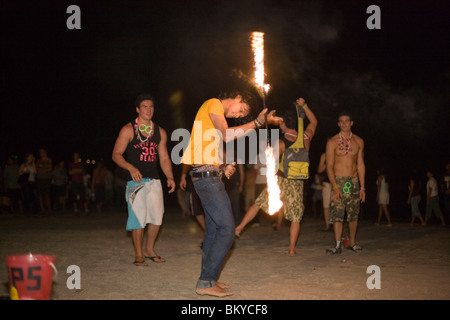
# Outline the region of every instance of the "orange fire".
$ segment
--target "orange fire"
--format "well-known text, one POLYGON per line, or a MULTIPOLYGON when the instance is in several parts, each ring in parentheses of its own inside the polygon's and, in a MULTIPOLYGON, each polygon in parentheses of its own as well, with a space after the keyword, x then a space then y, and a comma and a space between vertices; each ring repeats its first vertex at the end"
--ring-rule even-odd
POLYGON ((269 215, 272 215, 279 211, 282 206, 283 206, 283 202, 280 200, 280 196, 281 192, 278 185, 278 178, 276 174, 277 170, 277 162, 273 154, 273 149, 270 145, 268 145, 265 152, 266 156, 266 173, 268 196, 268 211, 269 215))
POLYGON ((260 32, 252 32, 252 47, 254 55, 255 79, 255 83, 258 89, 262 91, 262 95, 266 94, 271 86, 264 83, 265 74, 264 65, 264 33, 260 32))
MULTIPOLYGON (((280 199, 281 192, 278 185, 277 170, 277 162, 273 153, 273 149, 269 144, 265 150, 266 160, 266 173, 268 196, 268 213, 271 215, 275 214, 283 206, 283 202, 280 199)), ((260 32, 252 32, 252 47, 254 55, 255 79, 255 83, 257 87, 261 92, 263 100, 264 101, 266 93, 269 91, 270 85, 264 83, 265 74, 264 67, 264 33, 260 32)))

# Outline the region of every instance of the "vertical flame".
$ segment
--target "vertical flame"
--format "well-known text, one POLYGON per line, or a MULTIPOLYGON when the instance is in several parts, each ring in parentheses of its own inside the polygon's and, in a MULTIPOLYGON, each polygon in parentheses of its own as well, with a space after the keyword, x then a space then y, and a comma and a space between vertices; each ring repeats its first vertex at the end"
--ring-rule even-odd
POLYGON ((252 48, 254 55, 255 79, 255 83, 258 89, 262 91, 263 95, 270 89, 270 85, 264 83, 265 74, 264 67, 264 33, 260 32, 252 32, 252 48))
POLYGON ((268 193, 268 210, 269 215, 272 215, 279 211, 282 206, 283 206, 283 202, 280 200, 280 196, 281 192, 278 185, 278 179, 276 174, 277 172, 277 162, 273 154, 273 150, 271 146, 267 146, 265 153, 266 157, 266 174, 268 193))
MULTIPOLYGON (((268 193, 268 214, 273 215, 284 205, 280 199, 281 192, 278 185, 278 180, 276 175, 277 171, 277 162, 274 156, 272 147, 268 145, 265 151, 266 157, 266 174, 268 193)), ((264 69, 264 33, 260 32, 252 32, 252 49, 254 54, 255 84, 262 94, 263 100, 270 87, 269 85, 264 83, 265 72, 264 69)))

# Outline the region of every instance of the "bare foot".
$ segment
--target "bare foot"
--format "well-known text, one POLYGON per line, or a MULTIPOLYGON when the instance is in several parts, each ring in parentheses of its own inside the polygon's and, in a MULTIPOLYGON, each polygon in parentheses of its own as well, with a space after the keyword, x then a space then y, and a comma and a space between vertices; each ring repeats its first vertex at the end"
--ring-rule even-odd
POLYGON ((296 255, 296 251, 293 249, 289 249, 288 252, 289 256, 295 256, 296 255))
POLYGON ((144 257, 136 257, 134 262, 132 263, 136 266, 148 266, 148 265, 143 258, 144 257))
POLYGON ((239 238, 240 237, 240 233, 242 232, 242 229, 236 228, 235 228, 235 236, 239 238))
POLYGON ((216 282, 216 286, 217 286, 222 289, 229 289, 231 288, 231 284, 230 286, 229 284, 217 281, 216 282))
POLYGON ((218 297, 222 297, 231 296, 233 293, 224 289, 220 288, 219 286, 215 285, 215 286, 208 288, 198 288, 196 289, 196 293, 199 295, 208 295, 218 297))

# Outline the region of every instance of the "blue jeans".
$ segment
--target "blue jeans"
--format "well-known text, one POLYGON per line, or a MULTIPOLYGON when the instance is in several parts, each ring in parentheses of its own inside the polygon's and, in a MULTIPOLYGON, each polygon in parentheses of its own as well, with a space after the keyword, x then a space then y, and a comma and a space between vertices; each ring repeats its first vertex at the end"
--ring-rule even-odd
POLYGON ((193 184, 197 193, 200 198, 205 214, 206 230, 202 250, 203 250, 201 272, 200 277, 197 283, 197 288, 209 288, 214 286, 218 278, 225 259, 234 241, 234 235, 235 223, 233 217, 230 200, 223 184, 219 177, 192 177, 193 184))

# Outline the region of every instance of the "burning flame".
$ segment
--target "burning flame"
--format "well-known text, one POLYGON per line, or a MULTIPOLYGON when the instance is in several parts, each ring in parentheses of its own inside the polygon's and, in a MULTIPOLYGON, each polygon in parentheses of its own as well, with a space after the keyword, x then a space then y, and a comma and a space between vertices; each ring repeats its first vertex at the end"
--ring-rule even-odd
MULTIPOLYGON (((280 199, 281 192, 278 185, 278 179, 276 175, 277 171, 277 162, 274 156, 272 147, 268 145, 265 152, 266 156, 266 173, 268 196, 268 210, 269 215, 275 214, 283 206, 283 202, 280 199)), ((252 32, 252 48, 254 55, 255 79, 255 83, 258 89, 262 92, 263 101, 264 103, 265 95, 271 86, 264 83, 265 74, 264 67, 264 33, 260 32, 252 32)))
POLYGON ((272 215, 279 211, 282 206, 283 206, 283 202, 280 200, 280 196, 281 192, 278 185, 278 179, 276 174, 277 172, 277 162, 273 154, 273 150, 271 146, 267 146, 265 153, 266 157, 266 174, 268 194, 268 211, 269 215, 272 215))
POLYGON ((258 89, 262 90, 262 93, 265 94, 269 91, 270 85, 264 83, 265 74, 264 67, 264 32, 252 32, 252 48, 254 55, 255 79, 255 83, 258 89))

